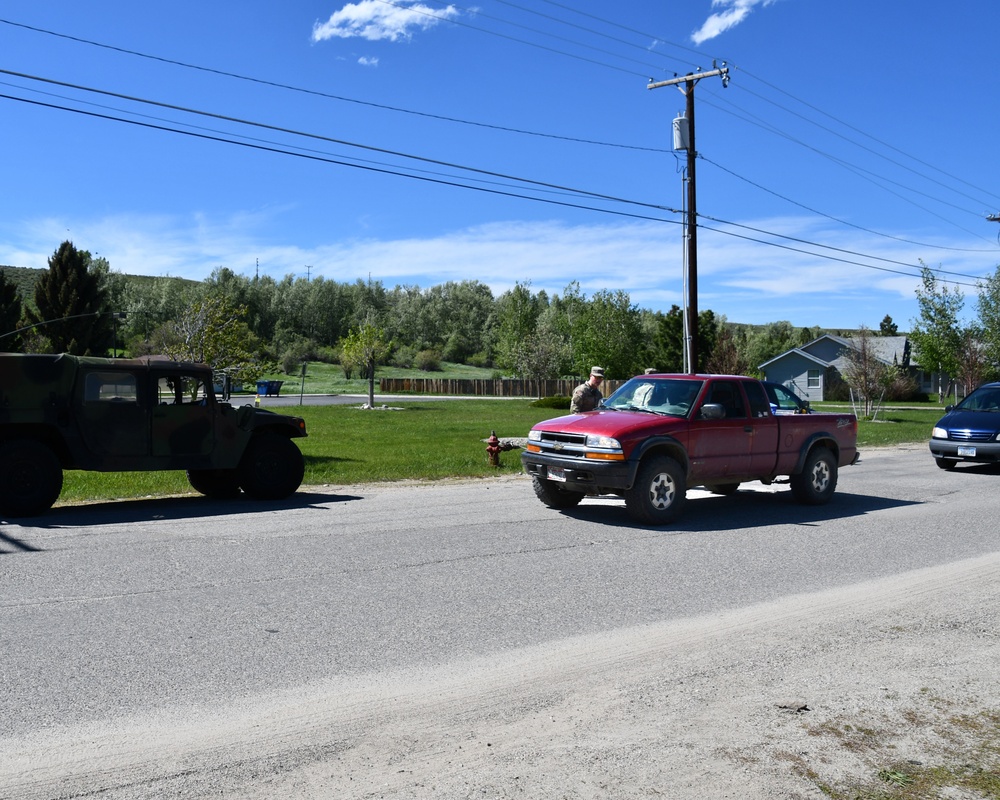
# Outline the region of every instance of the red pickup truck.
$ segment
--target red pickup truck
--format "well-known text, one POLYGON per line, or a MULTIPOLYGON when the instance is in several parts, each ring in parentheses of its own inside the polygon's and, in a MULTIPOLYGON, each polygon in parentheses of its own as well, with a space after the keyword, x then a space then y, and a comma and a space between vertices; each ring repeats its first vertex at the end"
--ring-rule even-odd
POLYGON ((786 477, 796 500, 813 506, 829 502, 836 488, 839 467, 857 462, 857 419, 853 414, 821 413, 782 416, 773 414, 762 382, 748 377, 716 375, 658 374, 638 376, 626 382, 595 410, 544 421, 531 428, 522 458, 523 469, 532 476, 535 493, 546 506, 563 509, 577 505, 585 495, 623 495, 629 516, 645 524, 667 524, 680 515, 688 488, 701 485, 718 494, 734 493, 742 482, 756 481, 769 484, 786 477))

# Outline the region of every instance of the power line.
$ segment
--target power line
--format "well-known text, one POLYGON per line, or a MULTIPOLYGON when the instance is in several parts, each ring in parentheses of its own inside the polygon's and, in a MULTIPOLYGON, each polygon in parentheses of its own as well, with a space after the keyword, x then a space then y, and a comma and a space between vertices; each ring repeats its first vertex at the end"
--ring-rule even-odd
MULTIPOLYGON (((33 105, 185 136, 267 152, 291 156, 339 166, 349 167, 392 176, 408 178, 448 187, 465 189, 517 199, 540 202, 562 207, 608 214, 650 222, 682 224, 678 221, 649 215, 604 208, 534 196, 515 192, 469 185, 458 181, 412 174, 395 169, 356 163, 308 152, 299 152, 278 146, 235 140, 226 136, 186 130, 135 120, 4 94, 0 94, 0 99, 8 99, 33 105)), ((717 228, 701 226, 707 230, 768 246, 809 255, 817 258, 851 264, 860 267, 918 278, 918 274, 878 266, 822 253, 818 253, 717 228)), ((917 270, 918 266, 834 247, 704 215, 698 215, 703 219, 804 245, 869 259, 891 263, 917 270)), ((936 273, 976 278, 935 268, 936 273)), ((946 282, 964 286, 971 285, 957 281, 946 280, 946 282)))
POLYGON ((24 79, 157 107, 297 136, 343 145, 445 167, 467 171, 495 178, 500 178, 547 189, 556 189, 597 199, 643 206, 660 211, 680 212, 660 205, 627 200, 608 195, 548 183, 443 161, 345 140, 215 113, 123 94, 13 71, 0 68, 0 73, 24 79))
POLYGON ((812 213, 826 218, 843 225, 881 237, 917 246, 956 252, 967 252, 978 253, 995 252, 997 248, 979 249, 951 247, 947 246, 920 242, 874 230, 833 216, 824 212, 817 210, 791 199, 736 173, 699 153, 698 157, 702 160, 758 189, 812 213))
MULTIPOLYGON (((327 157, 314 153, 284 149, 278 146, 273 146, 190 130, 184 130, 142 121, 122 118, 90 111, 0 93, 0 98, 111 121, 188 136, 194 138, 229 144, 256 150, 286 155, 400 177, 405 177, 430 183, 514 198, 546 203, 553 205, 655 222, 674 222, 660 217, 596 207, 494 189, 468 185, 455 180, 447 180, 403 172, 399 170, 327 157)), ((672 212, 675 210, 642 203, 606 197, 578 190, 566 190, 593 199, 605 199, 672 212)), ((544 188, 542 182, 528 182, 544 188)))

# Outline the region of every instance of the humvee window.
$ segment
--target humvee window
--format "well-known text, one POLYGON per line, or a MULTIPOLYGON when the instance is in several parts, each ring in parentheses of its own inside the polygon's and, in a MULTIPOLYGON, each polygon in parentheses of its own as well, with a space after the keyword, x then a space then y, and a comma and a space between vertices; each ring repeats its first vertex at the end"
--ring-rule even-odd
POLYGON ((98 402, 123 402, 136 403, 137 399, 135 375, 117 372, 91 372, 86 377, 85 401, 89 403, 98 402))
POLYGON ((201 403, 205 401, 208 395, 208 390, 205 381, 197 377, 184 375, 172 375, 159 378, 157 388, 157 403, 175 405, 201 403))

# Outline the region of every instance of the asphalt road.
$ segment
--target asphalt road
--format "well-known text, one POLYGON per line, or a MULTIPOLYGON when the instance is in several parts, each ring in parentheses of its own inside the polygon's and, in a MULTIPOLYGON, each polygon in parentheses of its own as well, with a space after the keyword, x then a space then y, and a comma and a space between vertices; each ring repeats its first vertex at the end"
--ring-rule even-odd
MULTIPOLYGON (((818 509, 795 504, 787 488, 749 484, 729 498, 692 491, 682 520, 664 529, 631 525, 620 500, 590 498, 568 513, 543 508, 524 477, 436 484, 313 487, 282 504, 218 503, 198 496, 58 508, 40 518, 0 527, 0 798, 75 796, 103 785, 92 775, 74 785, 74 770, 87 761, 87 743, 151 718, 183 739, 186 721, 217 709, 238 709, 324 683, 446 668, 473 659, 522 653, 554 641, 741 608, 795 594, 812 593, 996 552, 1000 501, 997 470, 974 467, 947 473, 936 468, 924 446, 864 453, 862 463, 842 471, 834 502, 818 509), (44 775, 25 770, 35 748, 44 754, 44 775), (80 763, 51 763, 52 753, 78 751, 80 763)), ((99 780, 140 780, 132 774, 99 780)))

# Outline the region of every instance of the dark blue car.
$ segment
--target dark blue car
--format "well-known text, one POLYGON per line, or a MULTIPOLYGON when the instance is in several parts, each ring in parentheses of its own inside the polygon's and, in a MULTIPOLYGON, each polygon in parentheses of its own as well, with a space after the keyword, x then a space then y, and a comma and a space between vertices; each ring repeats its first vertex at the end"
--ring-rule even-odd
POLYGON ((984 384, 971 393, 956 406, 947 406, 945 415, 934 426, 930 443, 930 450, 940 468, 947 470, 953 469, 959 462, 986 463, 1000 463, 1000 382, 984 384))

